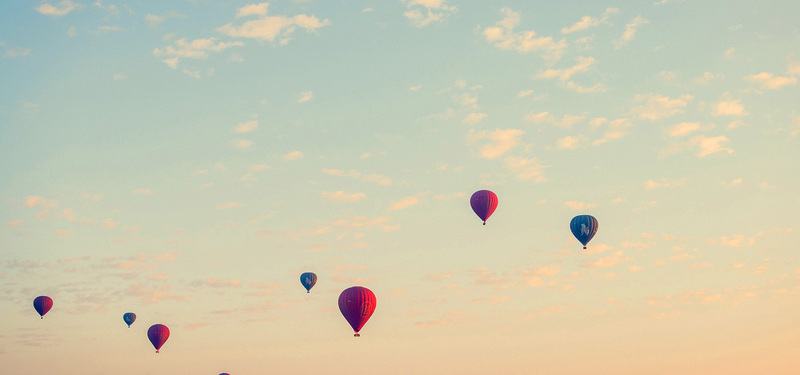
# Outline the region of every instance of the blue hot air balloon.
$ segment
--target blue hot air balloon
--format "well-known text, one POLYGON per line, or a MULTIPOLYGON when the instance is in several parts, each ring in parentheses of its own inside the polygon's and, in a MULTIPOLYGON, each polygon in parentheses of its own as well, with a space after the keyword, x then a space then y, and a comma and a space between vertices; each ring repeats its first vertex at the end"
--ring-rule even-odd
POLYGON ((570 227, 573 234, 583 245, 585 250, 587 244, 595 235, 598 229, 598 223, 597 219, 590 215, 580 215, 575 217, 571 220, 570 227))
POLYGON ((129 329, 132 323, 133 324, 136 319, 136 314, 132 313, 133 312, 128 312, 123 315, 123 319, 124 321, 128 326, 129 329))
POLYGON ((300 280, 303 286, 307 289, 307 293, 310 293, 310 289, 316 284, 317 280, 317 276, 315 273, 309 272, 305 272, 307 273, 303 273, 300 277, 300 280))

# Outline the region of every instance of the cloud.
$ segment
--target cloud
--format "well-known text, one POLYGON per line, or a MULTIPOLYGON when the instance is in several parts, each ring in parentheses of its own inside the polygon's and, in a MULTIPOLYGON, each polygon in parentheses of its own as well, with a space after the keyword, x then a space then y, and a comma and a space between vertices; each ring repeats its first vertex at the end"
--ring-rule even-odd
POLYGON ((250 16, 252 15, 263 16, 267 15, 269 3, 261 3, 255 4, 247 5, 238 9, 237 8, 236 16, 237 18, 242 17, 250 16))
POLYGON ((302 152, 298 151, 293 151, 291 152, 286 154, 282 156, 282 159, 286 161, 290 161, 297 160, 304 158, 304 154, 302 152))
POLYGON ((591 208, 595 206, 595 204, 591 203, 586 203, 578 201, 568 201, 564 203, 564 206, 573 210, 579 211, 591 208))
POLYGON ((791 85, 795 85, 797 82, 797 78, 793 77, 787 77, 773 76, 773 74, 765 72, 762 73, 751 75, 744 77, 744 80, 759 84, 765 89, 773 89, 771 90, 779 89, 785 86, 791 85))
POLYGON ((599 18, 597 17, 583 16, 580 21, 567 28, 562 28, 561 31, 562 34, 568 34, 579 31, 585 30, 591 27, 597 26, 603 24, 608 24, 608 18, 610 14, 619 13, 619 8, 607 8, 603 14, 599 18))
POLYGON ((103 228, 112 229, 117 227, 119 223, 118 222, 114 222, 113 219, 109 218, 107 220, 106 218, 102 224, 103 228))
POLYGON ((63 0, 56 6, 50 5, 49 3, 45 3, 36 8, 37 12, 41 14, 54 16, 58 17, 63 16, 79 8, 83 7, 83 5, 74 3, 69 0, 63 0))
POLYGON ((677 187, 685 185, 688 179, 684 178, 674 181, 670 181, 663 177, 660 181, 649 180, 644 183, 645 189, 650 190, 657 188, 668 187, 677 187))
POLYGON ((305 92, 301 92, 300 95, 299 100, 298 98, 297 103, 303 103, 309 101, 313 98, 313 92, 311 91, 307 91, 305 92))
MULTIPOLYGON (((627 128, 634 126, 628 119, 623 118, 621 119, 617 119, 609 122, 607 128, 604 133, 602 138, 593 141, 592 144, 596 146, 602 144, 606 143, 613 140, 619 139, 623 137, 628 134, 627 128)), ((599 123, 598 119, 593 120, 593 125, 599 123)), ((606 121, 602 121, 603 123, 606 121)))
POLYGON ((479 132, 472 130, 465 136, 470 143, 475 143, 482 140, 488 140, 487 144, 480 148, 480 155, 485 158, 490 159, 498 158, 509 151, 517 145, 519 137, 526 132, 522 130, 516 129, 496 129, 494 132, 484 131, 479 132))
POLYGON ((209 56, 209 52, 219 52, 232 47, 243 46, 243 42, 223 42, 215 43, 215 38, 201 39, 196 39, 188 43, 185 38, 174 41, 174 45, 165 47, 160 49, 156 47, 153 51, 153 55, 157 57, 169 57, 162 61, 174 69, 182 58, 205 59, 209 56))
POLYGON ((567 69, 548 69, 537 73, 536 78, 545 79, 557 79, 561 81, 567 81, 574 74, 588 71, 590 67, 596 63, 596 60, 592 57, 577 57, 577 64, 567 69))
POLYGON ((236 288, 241 287, 242 283, 241 280, 235 280, 233 279, 229 280, 225 280, 217 278, 207 278, 203 280, 197 280, 191 283, 194 286, 205 286, 213 288, 236 288))
POLYGON ((483 113, 472 113, 468 115, 467 115, 462 122, 462 124, 469 125, 474 125, 478 123, 488 116, 487 114, 483 113))
POLYGON ((75 232, 71 230, 70 230, 59 229, 55 231, 55 233, 57 236, 64 237, 71 236, 75 234, 75 232))
POLYGON ((487 285, 499 290, 503 290, 508 289, 511 285, 511 280, 506 274, 498 275, 492 272, 485 268, 470 270, 475 284, 482 285, 487 285))
POLYGON ((233 146, 240 149, 246 149, 253 145, 255 143, 254 142, 247 140, 242 139, 239 139, 232 141, 233 146))
POLYGON ((615 49, 620 49, 634 39, 636 33, 640 27, 650 22, 646 19, 642 18, 641 16, 637 16, 636 18, 631 21, 631 23, 627 24, 624 32, 620 38, 614 41, 615 49))
POLYGON ((537 158, 529 158, 509 156, 503 159, 503 164, 505 168, 514 174, 517 179, 525 181, 534 180, 537 182, 541 182, 546 181, 543 170, 549 166, 541 164, 537 158))
POLYGON ((536 52, 540 54, 547 60, 554 62, 560 59, 567 47, 567 43, 563 39, 557 42, 553 41, 553 37, 537 37, 534 31, 527 31, 515 32, 514 28, 520 25, 520 14, 515 12, 508 8, 502 8, 501 11, 506 17, 498 22, 492 27, 488 27, 483 30, 482 34, 489 43, 502 50, 513 50, 521 53, 536 52))
POLYGON ((623 256, 623 251, 617 251, 608 256, 596 260, 584 262, 583 267, 586 268, 607 268, 612 267, 622 262, 631 260, 633 259, 623 256))
POLYGON ((360 177, 360 173, 354 170, 350 170, 349 172, 342 171, 344 170, 336 169, 322 168, 322 172, 329 175, 340 176, 345 176, 357 178, 360 177))
POLYGON ((422 27, 434 22, 442 22, 451 14, 456 11, 456 7, 447 5, 445 0, 408 0, 407 5, 408 10, 404 14, 407 18, 413 22, 415 26, 422 27))
POLYGON ((556 265, 547 265, 544 266, 523 270, 518 273, 525 279, 525 284, 529 286, 540 286, 545 285, 544 277, 557 275, 561 271, 561 267, 556 265))
POLYGON ((151 190, 143 188, 140 188, 132 192, 132 194, 137 195, 150 195, 154 193, 151 190))
POLYGON ((718 103, 712 107, 712 116, 743 116, 747 115, 747 113, 742 105, 740 100, 732 100, 730 101, 722 101, 718 103))
POLYGON ((585 136, 581 135, 575 137, 569 136, 562 138, 556 141, 556 149, 576 149, 584 146, 588 144, 588 140, 585 136))
POLYGON ((697 136, 693 138, 689 141, 693 144, 697 145, 700 149, 696 156, 703 157, 719 152, 726 152, 729 154, 733 153, 733 149, 727 148, 721 144, 729 142, 729 138, 725 136, 709 137, 701 136, 697 136))
POLYGON ((236 38, 249 38, 265 40, 272 42, 279 38, 279 44, 286 44, 290 40, 290 36, 298 27, 304 29, 308 32, 312 32, 318 29, 331 24, 328 19, 321 20, 313 15, 300 14, 293 16, 271 16, 267 15, 268 7, 267 3, 249 5, 238 9, 236 17, 254 16, 259 16, 258 19, 246 21, 239 26, 236 26, 231 23, 227 24, 216 29, 216 31, 228 36, 236 38))
POLYGON ((126 294, 132 296, 141 297, 141 302, 144 304, 154 304, 165 300, 184 301, 188 300, 191 296, 187 295, 177 295, 171 292, 169 285, 162 285, 159 287, 150 287, 144 283, 138 283, 134 284, 126 290, 126 294))
POLYGON ((254 121, 249 121, 244 123, 240 123, 235 127, 233 131, 236 133, 248 133, 253 131, 257 129, 258 127, 258 121, 252 120, 254 121))
POLYGON ((363 193, 347 193, 343 191, 329 192, 323 191, 319 194, 331 201, 338 202, 355 202, 364 199, 366 199, 366 195, 363 193))
POLYGON ((220 204, 215 207, 218 209, 226 209, 244 206, 240 203, 236 202, 229 202, 221 204, 220 204))
POLYGON ((695 122, 695 123, 684 122, 676 125, 668 129, 668 133, 670 137, 679 137, 690 134, 690 133, 700 129, 700 124, 695 122))
POLYGON ((45 202, 44 198, 40 196, 28 196, 25 201, 25 205, 28 207, 32 207, 36 206, 40 204, 44 204, 45 202))
POLYGON ((11 58, 29 56, 31 52, 31 50, 30 49, 22 48, 10 48, 6 50, 6 52, 2 55, 5 57, 11 58))
POLYGON ((633 102, 645 102, 642 105, 632 108, 630 112, 633 116, 639 119, 644 119, 654 121, 669 117, 679 113, 683 113, 682 108, 686 107, 689 101, 693 100, 693 95, 685 94, 673 99, 666 96, 662 96, 653 94, 637 95, 633 102))
POLYGON ((386 186, 391 185, 392 181, 391 178, 382 175, 374 174, 373 174, 362 177, 362 181, 373 182, 379 185, 386 186))
POLYGON ((389 210, 391 211, 400 210, 413 206, 420 203, 420 199, 416 197, 410 196, 411 197, 406 197, 398 201, 391 202, 389 210))
POLYGON ((726 59, 730 59, 733 58, 733 55, 735 51, 735 47, 731 47, 725 51, 723 55, 726 59))
POLYGON ((722 246, 733 247, 743 247, 752 246, 755 244, 757 236, 747 238, 743 235, 738 235, 738 234, 730 237, 726 236, 723 236, 718 239, 710 239, 706 240, 706 243, 722 246))
POLYGON ((19 220, 15 220, 8 223, 8 227, 11 228, 17 228, 22 223, 22 219, 17 219, 19 220))

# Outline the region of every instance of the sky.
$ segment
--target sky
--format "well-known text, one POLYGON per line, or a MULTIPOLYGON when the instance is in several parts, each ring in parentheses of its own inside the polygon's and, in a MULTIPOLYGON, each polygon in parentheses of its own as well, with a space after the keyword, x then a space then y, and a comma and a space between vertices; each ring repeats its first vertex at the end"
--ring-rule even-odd
POLYGON ((0 6, 0 323, 0 372, 18 374, 349 374, 356 370, 385 374, 797 374, 800 370, 800 254, 800 107, 800 3, 790 0, 717 2, 694 0, 619 1, 283 0, 261 3, 228 0, 124 1, 1 1, 0 6), (357 284, 377 295, 377 309, 357 339, 337 308, 338 293, 357 284), (568 229, 571 218, 584 213, 597 217, 600 229, 585 251, 568 229), (498 208, 484 226, 468 205, 472 192, 490 189, 500 198, 498 208), (148 326, 166 324, 172 334, 158 355, 146 338, 148 326), (52 296, 55 307, 41 320, 31 305, 38 295, 52 296), (316 272, 318 284, 307 294, 298 279, 302 272, 316 272), (121 318, 128 311, 139 316, 130 329, 121 318))

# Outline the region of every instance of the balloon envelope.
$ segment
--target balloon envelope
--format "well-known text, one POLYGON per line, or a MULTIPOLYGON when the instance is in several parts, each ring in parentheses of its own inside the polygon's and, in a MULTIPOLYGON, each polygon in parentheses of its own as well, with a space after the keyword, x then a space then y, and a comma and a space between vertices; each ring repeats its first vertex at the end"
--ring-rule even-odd
POLYGON ((160 349, 169 337, 170 333, 169 328, 162 324, 156 324, 151 326, 148 330, 147 334, 150 341, 156 350, 158 354, 160 349))
POLYGON ((132 323, 136 320, 136 316, 134 313, 130 312, 123 314, 123 319, 124 321, 128 326, 129 329, 132 323))
POLYGON ((42 319, 45 314, 51 309, 53 305, 53 301, 50 297, 46 296, 39 296, 34 299, 33 304, 34 307, 42 319))
POLYGON ((485 224, 487 219, 493 214, 499 202, 496 194, 488 190, 480 190, 472 194, 470 199, 470 203, 473 210, 476 214, 485 224))
POLYGON ((309 272, 305 272, 307 273, 304 273, 300 276, 301 284, 306 288, 308 293, 310 293, 310 289, 316 284, 317 280, 317 276, 315 273, 309 272))
POLYGON ((587 244, 595 235, 598 229, 598 223, 597 219, 590 215, 580 215, 575 217, 571 220, 570 227, 573 234, 583 245, 585 250, 587 244))
POLYGON ((373 292, 364 287, 359 286, 355 286, 345 290, 340 294, 338 302, 339 307, 342 314, 351 326, 355 332, 354 337, 360 337, 359 332, 372 315, 376 306, 376 298, 373 292))

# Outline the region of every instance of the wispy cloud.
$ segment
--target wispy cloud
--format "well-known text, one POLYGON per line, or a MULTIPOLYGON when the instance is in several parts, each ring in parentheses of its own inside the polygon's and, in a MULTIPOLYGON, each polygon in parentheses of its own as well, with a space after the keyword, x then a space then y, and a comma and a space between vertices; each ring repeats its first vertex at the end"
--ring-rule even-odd
POLYGON ((586 203, 578 201, 568 201, 564 203, 564 206, 573 210, 579 211, 595 207, 595 204, 591 203, 586 203))
POLYGON ((299 97, 297 101, 298 103, 302 103, 310 101, 314 96, 312 91, 307 91, 305 92, 301 92, 299 97))
POLYGON ((64 0, 59 2, 57 6, 52 5, 48 3, 44 3, 36 8, 36 11, 41 14, 53 16, 58 17, 66 15, 75 10, 83 7, 83 5, 75 3, 69 0, 64 0))
POLYGON ((254 120, 242 123, 237 124, 237 126, 232 130, 236 133, 248 133, 253 131, 257 129, 258 127, 258 121, 254 120))
POLYGON ((729 101, 722 101, 715 104, 712 108, 712 116, 744 116, 748 114, 745 109, 740 100, 733 100, 729 101))
POLYGON ((331 201, 336 202, 356 202, 361 200, 366 199, 366 194, 358 192, 359 193, 347 193, 343 191, 329 192, 323 191, 319 194, 331 201))
POLYGON ((152 54, 157 57, 164 57, 168 58, 162 61, 172 68, 176 68, 180 60, 185 58, 198 59, 204 59, 208 58, 210 52, 219 52, 232 47, 243 46, 243 42, 215 42, 216 38, 200 39, 196 39, 188 43, 184 37, 174 42, 173 45, 162 48, 155 48, 152 54))
POLYGON ((625 30, 620 38, 614 41, 615 49, 620 49, 626 45, 632 40, 634 39, 637 32, 640 27, 644 25, 649 23, 649 21, 641 16, 638 16, 628 24, 627 23, 625 30))
POLYGON ((229 202, 221 204, 220 204, 215 207, 218 209, 226 209, 244 206, 240 203, 236 202, 229 202))
POLYGON ((286 161, 290 161, 297 160, 304 158, 304 154, 300 151, 293 151, 291 152, 286 154, 282 156, 282 159, 286 161))
POLYGON ((766 72, 762 72, 762 73, 745 76, 744 80, 755 83, 759 84, 762 88, 774 90, 779 89, 785 86, 796 85, 797 81, 797 77, 786 77, 774 76, 773 74, 766 72))
POLYGON ((503 164, 504 168, 510 171, 517 179, 525 181, 533 180, 536 182, 541 182, 546 181, 544 174, 544 169, 548 167, 547 165, 541 164, 537 158, 529 158, 510 156, 508 156, 503 159, 503 164))
POLYGON ((434 22, 442 22, 451 14, 456 11, 456 7, 447 5, 447 0, 403 0, 407 2, 407 8, 410 9, 403 14, 417 27, 422 27, 434 22))
POLYGON ((413 196, 409 196, 411 197, 406 197, 398 201, 391 202, 389 209, 391 211, 400 210, 416 205, 420 203, 420 198, 413 196))
POLYGON ((487 131, 478 131, 470 130, 466 137, 470 143, 476 143, 484 140, 489 141, 480 148, 480 155, 485 158, 490 159, 495 159, 503 155, 515 147, 524 131, 519 129, 497 129, 493 132, 487 131))
POLYGON ((268 15, 268 6, 266 2, 260 4, 250 5, 237 9, 236 17, 258 16, 258 19, 246 21, 239 26, 229 23, 216 29, 216 31, 228 36, 236 38, 249 38, 272 41, 278 40, 280 44, 287 44, 291 36, 298 27, 304 29, 308 32, 313 32, 323 27, 331 24, 328 19, 321 20, 314 15, 300 14, 292 16, 274 15, 268 15))
POLYGON ((654 94, 649 94, 645 95, 637 95, 633 101, 639 103, 643 102, 644 104, 632 108, 630 112, 635 118, 654 121, 670 117, 679 113, 683 113, 683 110, 694 97, 688 94, 682 95, 676 98, 672 99, 666 96, 662 96, 654 94))
POLYGON ((608 19, 611 14, 619 13, 619 8, 607 8, 600 17, 583 16, 581 20, 569 27, 562 28, 561 31, 562 34, 569 34, 575 32, 580 31, 603 24, 609 24, 608 19))
POLYGON ((568 45, 563 39, 557 42, 554 41, 552 37, 537 37, 535 31, 521 31, 517 32, 514 30, 520 23, 520 14, 511 10, 510 8, 502 8, 501 11, 506 17, 495 24, 495 26, 485 28, 482 33, 488 42, 501 49, 506 50, 511 50, 523 53, 534 52, 541 54, 548 61, 554 62, 560 59, 568 45))

